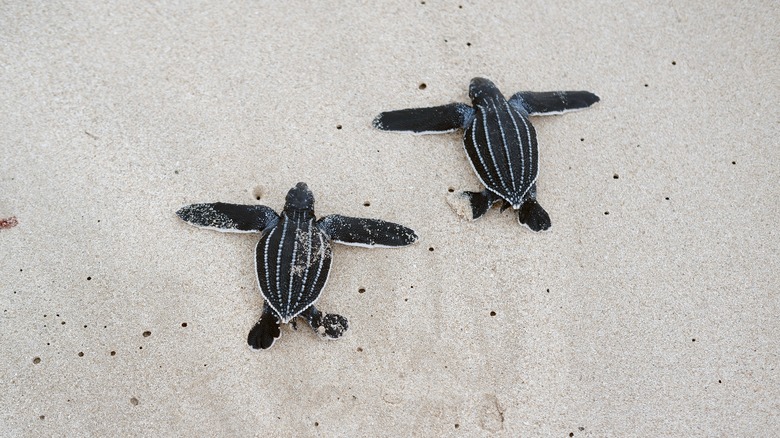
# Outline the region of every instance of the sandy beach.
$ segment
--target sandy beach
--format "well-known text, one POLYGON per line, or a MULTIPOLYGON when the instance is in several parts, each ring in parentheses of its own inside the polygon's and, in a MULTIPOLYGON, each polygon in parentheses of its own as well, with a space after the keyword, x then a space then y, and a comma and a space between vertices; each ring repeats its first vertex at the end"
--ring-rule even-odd
POLYGON ((271 436, 742 437, 773 436, 780 427, 780 232, 780 114, 779 9, 770 2, 623 3, 426 1, 326 2, 5 2, 0 9, 0 436, 271 436), (379 218, 413 227, 421 240, 398 250, 334 245, 332 272, 317 307, 349 318, 346 336, 326 343, 303 324, 282 326, 281 337, 270 350, 252 350, 245 339, 263 310, 252 255, 260 235, 218 233, 189 226, 174 214, 183 205, 208 202, 266 205, 281 212, 287 190, 304 180, 316 196, 316 213, 379 218), (514 214, 494 208, 476 222, 462 219, 446 202, 451 192, 483 190, 467 159, 459 133, 419 136, 377 131, 370 122, 381 111, 468 101, 468 83, 475 75, 492 79, 507 97, 518 91, 589 90, 602 98, 593 108, 564 115, 532 118, 539 140, 538 198, 553 220, 551 230, 537 234, 519 225, 514 214))

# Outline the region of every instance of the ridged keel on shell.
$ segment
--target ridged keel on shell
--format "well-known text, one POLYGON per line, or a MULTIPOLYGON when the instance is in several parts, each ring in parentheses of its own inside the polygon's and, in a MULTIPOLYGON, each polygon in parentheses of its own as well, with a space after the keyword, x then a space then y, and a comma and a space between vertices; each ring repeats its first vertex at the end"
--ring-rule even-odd
POLYGON ((480 104, 475 106, 476 113, 472 123, 464 131, 464 148, 478 177, 487 188, 512 204, 515 209, 520 207, 530 187, 535 183, 538 176, 538 149, 535 130, 526 117, 501 98, 485 98, 480 104))
POLYGON ((284 216, 277 226, 262 238, 256 248, 256 264, 259 287, 264 298, 278 316, 283 324, 297 316, 317 300, 328 278, 332 258, 331 247, 328 237, 317 227, 314 220, 294 220, 284 216))

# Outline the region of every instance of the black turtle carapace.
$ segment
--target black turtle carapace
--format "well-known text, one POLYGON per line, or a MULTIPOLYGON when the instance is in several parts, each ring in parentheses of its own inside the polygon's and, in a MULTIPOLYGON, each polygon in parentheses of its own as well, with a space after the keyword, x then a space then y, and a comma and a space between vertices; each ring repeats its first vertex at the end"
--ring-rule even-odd
POLYGON ((331 242, 371 247, 399 247, 414 243, 418 238, 414 231, 401 225, 376 219, 356 218, 337 215, 329 215, 317 220, 314 213, 314 196, 305 183, 299 183, 287 193, 284 209, 280 215, 268 207, 260 205, 242 205, 221 203, 195 204, 181 208, 177 213, 180 218, 195 226, 227 232, 263 233, 255 250, 255 265, 259 287, 265 302, 261 318, 249 333, 248 342, 253 348, 269 349, 280 335, 280 324, 294 322, 294 318, 301 317, 321 336, 328 339, 338 339, 348 328, 347 319, 340 315, 323 313, 314 306, 324 287, 329 275, 332 258, 331 242))
POLYGON ((469 203, 468 213, 472 220, 485 214, 494 203, 504 200, 503 208, 510 207, 518 211, 518 221, 534 231, 547 230, 552 225, 549 216, 536 200, 536 184, 538 176, 538 150, 536 134, 528 116, 557 114, 586 108, 599 101, 599 97, 586 91, 524 92, 517 93, 507 100, 490 80, 482 78, 473 78, 468 89, 473 106, 462 103, 454 103, 435 107, 406 109, 380 113, 373 122, 373 126, 380 130, 409 132, 419 134, 440 133, 464 129, 463 141, 465 150, 474 171, 486 189, 481 192, 463 192, 458 195, 469 203))

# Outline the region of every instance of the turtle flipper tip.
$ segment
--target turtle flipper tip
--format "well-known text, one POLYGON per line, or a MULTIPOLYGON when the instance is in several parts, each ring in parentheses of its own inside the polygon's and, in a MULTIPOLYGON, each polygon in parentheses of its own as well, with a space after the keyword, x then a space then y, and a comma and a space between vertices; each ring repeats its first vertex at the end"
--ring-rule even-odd
POLYGON ((194 208, 196 204, 191 204, 182 207, 175 212, 176 215, 182 220, 189 222, 189 220, 188 220, 192 215, 194 208))
POLYGON ((249 345, 254 349, 269 349, 280 336, 280 330, 278 321, 274 318, 263 318, 255 324, 255 325, 250 331, 247 340, 249 345))
POLYGON ((540 206, 536 200, 529 200, 524 203, 518 211, 518 222, 535 232, 545 231, 551 228, 551 221, 548 213, 540 206))
POLYGON ((599 96, 591 92, 587 91, 581 91, 579 92, 573 92, 571 97, 574 102, 579 101, 579 107, 575 109, 585 109, 597 103, 601 100, 599 96))
POLYGON ((387 247, 402 247, 411 245, 415 243, 419 240, 419 237, 415 231, 410 228, 397 224, 392 224, 392 226, 388 233, 393 237, 391 242, 385 242, 388 243, 387 247))
POLYGON ((382 120, 384 113, 381 113, 375 117, 372 122, 373 129, 374 128, 380 130, 385 130, 385 128, 382 122, 382 120))
POLYGON ((304 311, 301 315, 308 323, 311 327, 321 338, 331 340, 340 338, 348 329, 348 322, 346 318, 337 314, 327 314, 320 311, 313 306, 304 311))
POLYGON ((324 338, 330 340, 337 339, 343 336, 348 329, 348 320, 343 316, 336 314, 326 314, 322 320, 321 324, 317 329, 318 334, 324 338))

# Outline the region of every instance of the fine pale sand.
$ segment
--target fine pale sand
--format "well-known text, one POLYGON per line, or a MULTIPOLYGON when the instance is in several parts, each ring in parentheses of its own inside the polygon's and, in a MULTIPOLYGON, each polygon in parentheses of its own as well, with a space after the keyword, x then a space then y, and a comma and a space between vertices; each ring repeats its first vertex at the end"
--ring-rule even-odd
POLYGON ((5 436, 704 436, 769 436, 780 428, 779 178, 780 12, 771 2, 590 3, 429 1, 371 2, 76 2, 56 3, 5 2, 0 8, 0 382, 0 435, 5 436), (261 203, 281 210, 286 192, 299 181, 306 181, 317 196, 317 213, 376 217, 413 227, 422 239, 402 250, 334 246, 333 270, 318 307, 347 316, 351 326, 343 339, 326 343, 303 325, 282 327, 282 336, 268 352, 249 349, 245 338, 262 311, 252 257, 257 235, 217 233, 188 226, 173 214, 182 205, 199 202, 261 203), (507 96, 521 90, 590 90, 602 101, 583 112, 534 119, 540 146, 539 201, 551 215, 552 230, 536 235, 496 208, 475 223, 462 220, 446 202, 450 191, 480 190, 457 134, 417 136, 375 131, 370 122, 379 111, 466 101, 468 81, 478 74, 492 79, 507 96))

